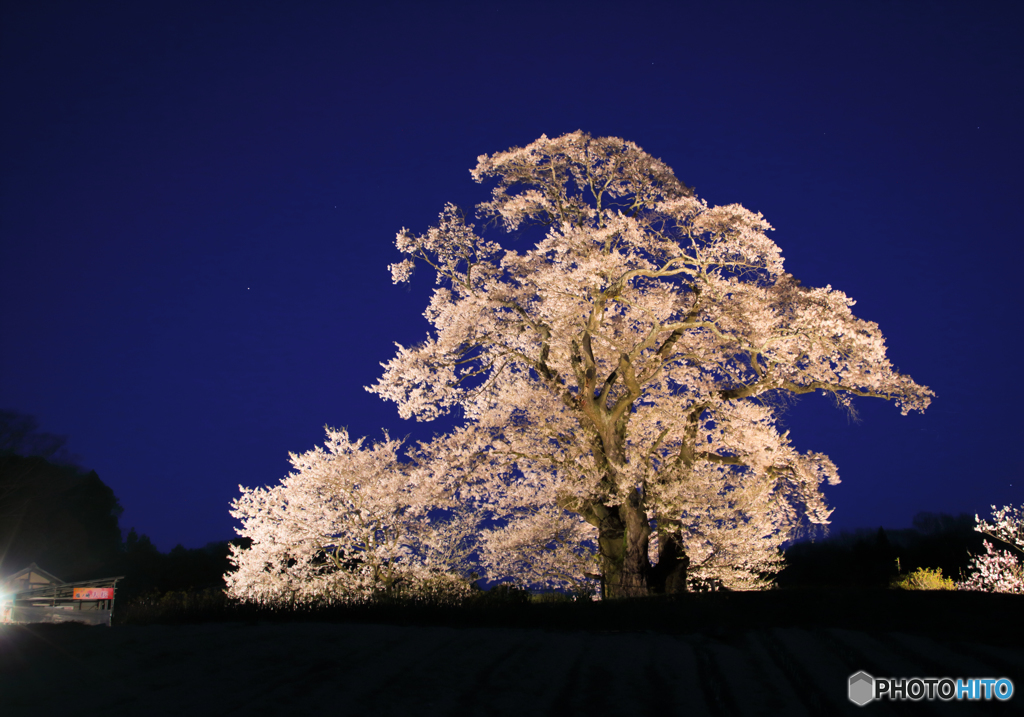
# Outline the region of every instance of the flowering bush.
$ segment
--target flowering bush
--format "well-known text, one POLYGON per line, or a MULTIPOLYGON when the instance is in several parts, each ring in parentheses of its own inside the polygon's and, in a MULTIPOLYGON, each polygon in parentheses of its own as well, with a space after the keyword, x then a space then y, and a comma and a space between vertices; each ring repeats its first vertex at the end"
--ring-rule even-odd
MULTIPOLYGON (((1004 550, 997 550, 989 541, 983 541, 986 554, 973 556, 970 567, 971 572, 966 580, 958 584, 958 589, 1020 594, 1024 594, 1024 567, 1012 552, 1004 550)), ((1024 506, 1016 508, 1007 506, 999 509, 992 505, 994 521, 990 523, 982 520, 976 515, 977 524, 975 530, 994 538, 1014 548, 1020 552, 1024 552, 1024 506)))
POLYGON ((903 590, 953 590, 957 587, 952 579, 943 577, 941 568, 930 569, 926 568, 919 568, 909 574, 902 576, 893 582, 892 586, 903 590))

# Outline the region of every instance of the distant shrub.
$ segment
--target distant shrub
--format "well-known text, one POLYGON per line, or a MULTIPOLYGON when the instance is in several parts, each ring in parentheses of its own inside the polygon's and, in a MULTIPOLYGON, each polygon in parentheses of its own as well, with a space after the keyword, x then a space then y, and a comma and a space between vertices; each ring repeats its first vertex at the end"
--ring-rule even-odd
POLYGON ((577 583, 567 590, 550 590, 530 593, 530 602, 537 604, 587 602, 600 601, 600 595, 598 586, 595 581, 577 583))
POLYGON ((729 591, 729 589, 722 580, 715 577, 689 577, 687 582, 689 591, 697 593, 729 591))
POLYGON ((115 604, 114 618, 115 624, 139 624, 204 622, 222 619, 230 604, 222 588, 205 588, 207 589, 170 591, 165 593, 157 591, 135 597, 124 602, 115 604))
POLYGON ((403 581, 390 591, 378 591, 367 598, 352 600, 348 602, 382 602, 419 603, 437 606, 453 606, 460 605, 475 594, 475 589, 469 581, 457 575, 441 573, 417 580, 403 581))
POLYGON ((956 590, 956 584, 952 579, 943 577, 941 568, 930 569, 926 568, 919 568, 909 574, 903 575, 893 581, 892 587, 905 590, 956 590))
POLYGON ((532 604, 552 604, 571 603, 575 601, 575 597, 572 593, 554 592, 542 592, 532 594, 530 599, 532 604))
POLYGON ((476 606, 502 606, 527 604, 531 602, 531 593, 524 587, 510 583, 503 583, 492 586, 489 590, 475 594, 466 604, 476 606))

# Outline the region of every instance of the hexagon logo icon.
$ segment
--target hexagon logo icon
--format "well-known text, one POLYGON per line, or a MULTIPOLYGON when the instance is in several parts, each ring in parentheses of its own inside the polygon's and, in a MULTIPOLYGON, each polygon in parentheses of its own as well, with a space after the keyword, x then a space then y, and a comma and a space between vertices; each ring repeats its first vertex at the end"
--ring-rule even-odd
POLYGON ((849 700, 859 706, 863 706, 872 701, 874 691, 873 686, 874 680, 872 676, 863 671, 860 671, 850 676, 849 681, 849 690, 848 694, 849 700))

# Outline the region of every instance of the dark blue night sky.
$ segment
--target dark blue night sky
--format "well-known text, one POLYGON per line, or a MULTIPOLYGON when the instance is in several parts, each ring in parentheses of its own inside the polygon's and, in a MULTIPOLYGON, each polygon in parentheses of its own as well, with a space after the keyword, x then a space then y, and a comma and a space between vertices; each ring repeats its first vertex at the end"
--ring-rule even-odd
POLYGON ((836 529, 908 526, 917 511, 985 513, 990 504, 1024 503, 1022 464, 1024 386, 1013 369, 1022 354, 1019 290, 1024 227, 1020 218, 1024 159, 1024 18, 1019 3, 953 2, 575 4, 513 2, 437 3, 252 2, 6 2, 0 22, 0 408, 35 415, 45 431, 70 435, 69 448, 113 488, 125 509, 121 525, 149 535, 162 550, 232 537, 228 505, 239 485, 273 484, 288 471, 287 455, 320 443, 324 425, 347 426, 355 435, 428 437, 436 427, 401 421, 393 407, 365 391, 399 343, 421 341, 430 279, 422 274, 409 290, 389 281, 397 229, 426 230, 447 200, 469 207, 488 194, 468 176, 477 156, 574 130, 628 138, 667 163, 710 204, 739 202, 767 217, 792 273, 807 285, 831 284, 858 300, 856 315, 880 323, 896 366, 939 394, 927 414, 902 417, 893 406, 861 398, 859 424, 818 396, 803 398, 785 418, 797 448, 826 451, 839 466, 843 484, 827 490, 836 529))

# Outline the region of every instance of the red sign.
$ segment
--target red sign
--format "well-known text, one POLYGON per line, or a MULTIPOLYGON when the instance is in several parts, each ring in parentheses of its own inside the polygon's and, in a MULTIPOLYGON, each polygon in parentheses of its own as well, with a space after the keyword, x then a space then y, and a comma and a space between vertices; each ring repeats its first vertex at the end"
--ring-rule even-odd
POLYGON ((109 600, 114 598, 114 587, 98 588, 79 588, 77 587, 73 589, 73 599, 80 600, 99 600, 104 599, 109 600))

